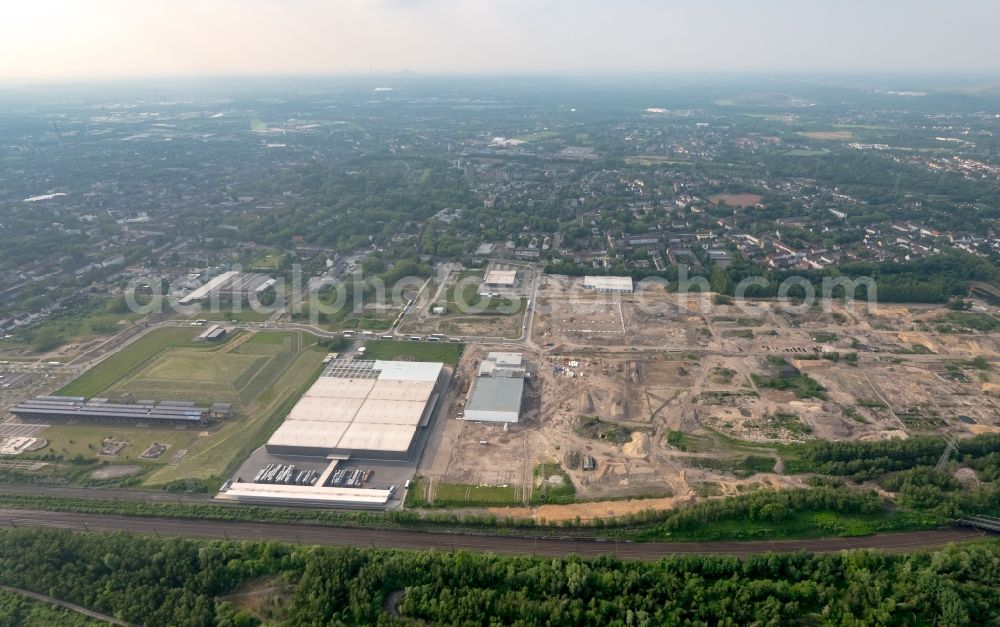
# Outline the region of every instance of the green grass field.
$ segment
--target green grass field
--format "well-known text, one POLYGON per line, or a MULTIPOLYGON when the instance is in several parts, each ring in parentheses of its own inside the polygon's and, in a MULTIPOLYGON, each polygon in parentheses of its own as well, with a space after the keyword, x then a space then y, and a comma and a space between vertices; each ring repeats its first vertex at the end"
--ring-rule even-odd
POLYGON ((169 327, 151 332, 137 340, 123 350, 106 358, 99 364, 62 388, 56 393, 64 395, 92 397, 99 394, 147 361, 152 359, 161 352, 169 348, 182 347, 200 351, 215 350, 221 347, 216 344, 196 343, 191 340, 203 330, 198 327, 188 328, 179 328, 169 327))
POLYGON ((478 292, 484 274, 484 270, 463 270, 456 279, 456 285, 449 286, 443 293, 442 298, 430 306, 445 306, 449 315, 515 315, 523 312, 526 303, 524 298, 512 299, 498 297, 488 298, 481 297, 478 292))
POLYGON ((483 486, 459 484, 437 484, 435 488, 434 501, 434 507, 455 507, 516 506, 522 504, 522 500, 514 486, 503 487, 499 486, 483 486))
POLYGON ((234 417, 206 428, 173 428, 120 425, 58 425, 47 429, 43 435, 50 441, 49 447, 38 454, 54 454, 69 459, 79 456, 96 460, 103 439, 110 436, 130 443, 112 462, 137 464, 138 456, 153 442, 169 445, 168 451, 157 461, 141 461, 145 486, 160 486, 185 477, 196 479, 221 478, 256 447, 263 443, 294 403, 319 373, 325 351, 316 346, 314 337, 300 333, 267 332, 235 335, 222 344, 195 343, 191 341, 201 328, 164 328, 150 333, 104 361, 59 391, 64 394, 118 398, 126 392, 136 399, 191 400, 203 404, 226 401, 234 404, 234 417), (179 451, 185 451, 182 466, 172 462, 179 451))
POLYGON ((366 352, 365 359, 442 362, 456 368, 465 347, 463 343, 440 342, 427 342, 384 340, 372 340, 365 342, 366 352))
POLYGON ((559 463, 552 462, 538 464, 533 471, 535 485, 531 495, 531 504, 544 504, 548 503, 563 504, 575 502, 575 488, 569 476, 559 463))
POLYGON ((160 486, 183 478, 185 471, 194 479, 214 477, 221 479, 228 475, 249 453, 265 442, 294 404, 320 373, 326 351, 318 349, 312 344, 296 354, 289 366, 244 409, 241 416, 223 423, 222 427, 208 437, 200 438, 192 445, 183 461, 183 468, 178 465, 168 465, 153 473, 146 479, 146 486, 160 486))
POLYGON ((433 490, 434 503, 428 502, 428 491, 431 487, 429 482, 423 477, 415 477, 407 495, 404 505, 408 508, 435 507, 440 508, 506 506, 515 506, 523 504, 520 492, 513 486, 507 487, 444 483, 435 483, 433 490))

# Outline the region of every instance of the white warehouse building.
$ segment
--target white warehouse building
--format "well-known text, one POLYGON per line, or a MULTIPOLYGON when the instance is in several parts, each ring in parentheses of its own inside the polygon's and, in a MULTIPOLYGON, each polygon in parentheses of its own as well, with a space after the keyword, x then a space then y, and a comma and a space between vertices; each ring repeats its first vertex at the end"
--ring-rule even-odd
POLYGON ((601 292, 610 292, 633 293, 633 282, 631 277, 607 276, 584 276, 583 287, 587 289, 592 289, 601 292))
POLYGON ((341 456, 347 458, 404 460, 409 458, 418 432, 429 424, 439 398, 447 386, 448 376, 441 363, 352 360, 332 360, 318 379, 292 409, 282 424, 266 442, 268 454, 315 457, 341 456))
POLYGON ((477 421, 517 423, 521 411, 525 372, 521 353, 491 352, 482 362, 466 403, 464 414, 465 420, 477 421))

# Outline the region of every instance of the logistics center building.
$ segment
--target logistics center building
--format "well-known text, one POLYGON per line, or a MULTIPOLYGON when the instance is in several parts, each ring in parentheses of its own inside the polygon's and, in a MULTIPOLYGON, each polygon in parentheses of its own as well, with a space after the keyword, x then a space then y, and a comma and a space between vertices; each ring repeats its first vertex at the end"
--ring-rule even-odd
POLYGON ((518 422, 522 406, 524 383, 526 373, 520 353, 490 352, 482 362, 468 398, 464 413, 464 419, 471 421, 501 422, 514 423, 518 422))
POLYGON ((265 444, 268 454, 313 457, 403 460, 409 458, 419 431, 428 425, 439 399, 446 389, 448 377, 442 363, 358 360, 332 360, 317 380, 292 409, 286 419, 265 444))

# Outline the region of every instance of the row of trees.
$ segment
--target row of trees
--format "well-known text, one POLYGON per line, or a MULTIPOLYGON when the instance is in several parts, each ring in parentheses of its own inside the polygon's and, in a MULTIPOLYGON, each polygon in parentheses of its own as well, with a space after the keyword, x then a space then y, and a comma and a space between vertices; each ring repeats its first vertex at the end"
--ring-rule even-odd
POLYGON ((950 548, 933 554, 889 555, 859 551, 828 555, 766 554, 744 559, 702 556, 671 557, 654 563, 618 561, 610 557, 596 559, 511 557, 465 553, 412 552, 292 546, 275 542, 213 542, 45 530, 12 530, 0 534, 0 581, 76 603, 134 622, 149 625, 255 625, 259 619, 217 599, 252 579, 266 576, 291 585, 292 593, 267 617, 272 624, 318 625, 433 624, 478 625, 532 625, 795 624, 991 624, 1000 620, 995 591, 1000 582, 1000 546, 997 542, 950 548), (383 608, 390 593, 403 592, 391 613, 383 608))
MULTIPOLYGON (((817 297, 822 295, 823 280, 844 277, 849 279, 872 278, 875 283, 877 300, 882 302, 945 303, 952 297, 967 294, 969 281, 981 281, 996 284, 1000 283, 1000 269, 987 259, 956 252, 903 263, 856 262, 819 271, 805 270, 771 270, 746 262, 737 255, 729 268, 712 267, 710 260, 706 269, 689 271, 688 278, 701 277, 707 281, 711 291, 732 296, 740 282, 749 277, 763 277, 768 285, 750 285, 744 295, 750 298, 775 298, 782 283, 792 277, 803 278, 815 288, 817 297)), ((549 264, 545 269, 546 273, 579 276, 593 274, 628 274, 638 281, 648 277, 658 277, 671 282, 671 289, 675 288, 678 277, 678 269, 672 266, 661 272, 621 268, 604 271, 592 268, 588 265, 576 265, 565 261, 557 264, 549 264)), ((793 285, 787 295, 792 298, 803 297, 806 293, 801 285, 793 285)), ((867 287, 862 283, 852 297, 861 300, 868 298, 867 287)), ((845 297, 844 288, 834 285, 832 296, 839 299, 845 297)), ((698 290, 695 283, 690 289, 698 290)))

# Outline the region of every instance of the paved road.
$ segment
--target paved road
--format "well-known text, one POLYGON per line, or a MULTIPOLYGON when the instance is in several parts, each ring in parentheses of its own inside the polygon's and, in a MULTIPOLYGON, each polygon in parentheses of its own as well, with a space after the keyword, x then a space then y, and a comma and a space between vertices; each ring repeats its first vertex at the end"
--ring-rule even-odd
POLYGON ((59 606, 97 620, 116 625, 128 626, 128 623, 107 615, 70 603, 48 596, 22 589, 5 586, 0 586, 1 589, 11 593, 20 595, 40 602, 59 606))
POLYGON ((426 550, 466 550, 504 554, 560 557, 572 554, 584 556, 614 555, 623 559, 654 560, 673 555, 690 554, 711 554, 745 556, 766 552, 792 552, 803 550, 814 552, 832 552, 847 549, 869 548, 897 552, 936 548, 949 543, 975 540, 984 537, 981 532, 963 528, 846 538, 733 542, 622 543, 582 539, 532 538, 514 538, 391 530, 359 529, 308 525, 195 520, 0 509, 0 528, 21 527, 65 528, 81 531, 115 531, 212 539, 249 540, 280 540, 305 544, 426 550))

